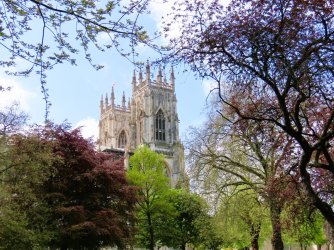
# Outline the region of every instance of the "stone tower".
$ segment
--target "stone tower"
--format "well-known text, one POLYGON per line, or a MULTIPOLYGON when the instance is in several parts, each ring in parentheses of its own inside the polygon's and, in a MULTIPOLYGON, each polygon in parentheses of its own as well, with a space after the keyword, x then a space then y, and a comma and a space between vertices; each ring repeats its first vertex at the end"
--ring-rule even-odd
POLYGON ((99 134, 98 146, 100 150, 123 151, 126 157, 140 145, 145 144, 154 151, 163 154, 166 160, 166 173, 170 178, 172 187, 175 187, 182 179, 184 171, 184 153, 183 146, 179 138, 178 118, 176 105, 177 103, 175 92, 175 78, 172 66, 170 76, 170 82, 164 77, 160 68, 156 79, 151 79, 150 65, 147 63, 146 67, 145 78, 140 70, 138 77, 134 71, 132 82, 132 94, 131 101, 126 104, 125 96, 123 91, 122 101, 122 105, 115 105, 114 88, 112 88, 110 99, 110 104, 107 94, 104 100, 102 95, 100 105, 100 111, 99 134))

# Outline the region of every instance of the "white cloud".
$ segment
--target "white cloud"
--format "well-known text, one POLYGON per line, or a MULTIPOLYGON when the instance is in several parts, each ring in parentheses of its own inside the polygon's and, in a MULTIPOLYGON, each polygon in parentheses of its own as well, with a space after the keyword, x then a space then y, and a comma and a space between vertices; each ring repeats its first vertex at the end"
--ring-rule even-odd
POLYGON ((103 33, 99 33, 96 38, 99 44, 100 43, 104 44, 108 44, 112 43, 112 39, 114 39, 114 34, 105 32, 101 32, 103 33))
POLYGON ((80 127, 81 127, 81 132, 84 138, 88 138, 92 137, 94 141, 96 141, 98 137, 98 122, 96 119, 89 117, 79 121, 75 126, 75 128, 80 127))
POLYGON ((211 94, 217 91, 216 89, 217 87, 217 82, 216 82, 212 80, 203 80, 202 85, 203 92, 206 97, 211 94))
MULTIPOLYGON (((167 38, 163 37, 162 40, 163 44, 167 44, 169 39, 177 38, 181 35, 182 27, 185 25, 181 22, 173 19, 173 15, 175 11, 172 6, 177 6, 176 9, 180 7, 180 3, 184 2, 184 0, 170 0, 168 1, 162 0, 151 1, 149 8, 153 19, 156 23, 157 30, 164 34, 164 29, 165 23, 170 23, 171 25, 169 29, 167 38)), ((220 0, 222 5, 227 6, 230 2, 230 0, 220 0)), ((187 10, 183 9, 184 10, 178 10, 178 14, 185 14, 187 10)), ((206 0, 208 5, 212 0, 206 0)))
POLYGON ((152 1, 149 6, 150 11, 152 15, 153 20, 155 21, 157 30, 163 33, 164 29, 164 21, 167 23, 171 23, 173 24, 170 29, 168 33, 168 39, 162 37, 164 45, 165 44, 167 44, 169 39, 172 38, 178 37, 180 35, 182 24, 176 22, 172 22, 172 17, 171 15, 172 11, 172 7, 176 4, 177 0, 172 0, 165 2, 162 0, 158 0, 156 1, 152 1))
POLYGON ((14 102, 15 102, 19 103, 21 108, 27 112, 30 108, 29 103, 29 99, 34 97, 37 95, 36 94, 27 90, 22 87, 20 83, 14 80, 13 79, 0 77, 0 86, 4 87, 4 88, 8 87, 12 87, 10 91, 0 92, 0 108, 3 108, 10 105, 14 102))

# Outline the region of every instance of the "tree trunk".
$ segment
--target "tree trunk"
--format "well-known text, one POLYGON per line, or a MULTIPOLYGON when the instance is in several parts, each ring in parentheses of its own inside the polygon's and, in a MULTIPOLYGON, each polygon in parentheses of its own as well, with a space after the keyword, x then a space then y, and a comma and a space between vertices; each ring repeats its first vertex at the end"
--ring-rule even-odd
POLYGON ((321 245, 317 245, 317 250, 321 250, 322 246, 321 245))
POLYGON ((310 150, 310 148, 307 152, 304 148, 304 152, 301 158, 301 160, 298 167, 300 172, 301 177, 301 181, 307 192, 308 196, 311 200, 313 204, 320 212, 331 226, 333 229, 334 227, 334 213, 331 206, 327 203, 322 201, 318 194, 315 192, 311 184, 311 179, 310 175, 307 170, 308 162, 309 164, 312 154, 313 151, 310 150))
POLYGON ((272 228, 272 240, 271 238, 272 248, 274 250, 284 250, 284 246, 281 233, 281 222, 280 220, 281 208, 273 202, 270 202, 270 213, 272 228))
POLYGON ((154 232, 152 223, 151 216, 150 212, 147 212, 146 215, 147 215, 147 219, 149 230, 149 248, 150 250, 154 250, 155 243, 154 240, 154 232))
POLYGON ((261 224, 252 224, 251 227, 250 231, 251 243, 251 248, 249 249, 254 250, 259 250, 259 246, 258 241, 260 233, 261 228, 261 224))
POLYGON ((186 244, 182 244, 181 246, 181 250, 185 250, 186 248, 186 244))

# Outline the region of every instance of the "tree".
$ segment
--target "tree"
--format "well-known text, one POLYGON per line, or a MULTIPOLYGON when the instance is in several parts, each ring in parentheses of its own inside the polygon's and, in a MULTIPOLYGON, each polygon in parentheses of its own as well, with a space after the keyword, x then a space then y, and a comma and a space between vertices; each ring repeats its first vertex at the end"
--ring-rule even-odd
POLYGON ((51 210, 51 218, 52 228, 57 229, 55 235, 49 243, 49 246, 64 249, 81 249, 85 248, 92 249, 97 249, 104 246, 116 246, 122 248, 126 246, 131 239, 132 234, 133 214, 136 200, 133 186, 128 185, 125 174, 123 159, 112 160, 112 155, 96 152, 92 143, 81 136, 80 130, 76 129, 69 131, 68 126, 58 126, 46 132, 47 139, 52 141, 52 151, 55 156, 59 157, 59 161, 53 163, 51 167, 55 170, 44 183, 43 188, 44 192, 44 196, 51 210))
POLYGON ((41 139, 38 133, 39 130, 34 130, 27 134, 16 134, 8 135, 7 139, 6 148, 0 160, 0 165, 1 169, 0 176, 0 188, 1 192, 0 201, 0 249, 30 249, 43 248, 47 247, 49 240, 53 238, 55 228, 51 228, 49 224, 49 218, 50 210, 47 203, 44 199, 42 188, 43 184, 52 173, 51 162, 55 160, 52 154, 51 145, 46 141, 41 139))
POLYGON ((19 104, 17 103, 13 103, 13 104, 7 107, 6 107, 2 110, 0 110, 0 135, 1 137, 12 133, 17 132, 25 125, 26 125, 28 119, 28 115, 19 108, 19 104))
POLYGON ((127 172, 127 176, 130 183, 138 187, 138 200, 137 204, 138 208, 137 215, 136 235, 137 243, 140 246, 153 250, 156 245, 159 241, 159 236, 162 232, 160 230, 165 222, 161 220, 162 215, 172 213, 169 205, 164 198, 165 194, 170 190, 170 181, 165 174, 165 164, 163 155, 151 151, 147 146, 142 146, 135 151, 134 155, 129 158, 129 169, 127 172))
POLYGON ((260 243, 264 241, 270 235, 268 216, 269 218, 269 212, 267 207, 258 200, 258 195, 252 190, 243 189, 239 187, 239 191, 237 188, 232 194, 221 197, 218 209, 215 215, 215 220, 217 221, 223 241, 224 247, 236 247, 237 249, 248 247, 253 250, 259 249, 260 243))
POLYGON ((189 63, 194 70, 204 77, 210 77, 216 81, 222 106, 231 108, 236 115, 232 122, 248 121, 263 126, 269 124, 286 135, 287 139, 291 140, 299 146, 295 149, 299 159, 290 163, 295 168, 311 202, 334 228, 333 190, 325 190, 316 177, 320 175, 329 180, 333 180, 334 166, 333 161, 334 113, 333 100, 333 65, 334 29, 333 2, 329 0, 321 1, 278 1, 234 0, 225 10, 220 1, 207 2, 199 0, 193 2, 185 1, 182 7, 185 12, 176 13, 175 18, 184 22, 180 37, 172 41, 175 59, 189 63), (245 110, 243 106, 234 106, 234 100, 240 100, 241 95, 250 105, 245 110), (223 91, 227 85, 227 93, 223 91))
MULTIPOLYGON (((187 244, 198 245, 202 243, 201 237, 205 238, 204 231, 201 231, 201 228, 205 226, 211 227, 210 221, 206 205, 203 199, 201 199, 198 195, 190 193, 181 189, 179 190, 172 190, 165 198, 172 206, 174 213, 163 217, 167 227, 166 231, 164 235, 162 235, 162 243, 168 246, 172 247, 176 249, 186 249, 187 244)), ((209 228, 205 233, 209 233, 209 228)))
POLYGON ((199 241, 200 243, 195 247, 198 249, 203 249, 218 250, 222 248, 224 242, 224 238, 222 234, 222 229, 219 224, 220 222, 218 217, 208 215, 201 218, 199 225, 197 225, 199 229, 199 235, 200 233, 199 241))
MULTIPOLYGON (((269 206, 272 229, 272 244, 274 249, 279 249, 283 248, 283 244, 281 228, 281 213, 285 204, 290 200, 297 198, 295 182, 297 178, 294 173, 290 171, 290 162, 294 157, 289 155, 294 148, 284 134, 280 133, 271 126, 259 126, 246 121, 235 124, 230 122, 230 114, 226 112, 219 114, 212 114, 212 115, 202 129, 192 131, 192 140, 189 144, 189 159, 193 169, 193 177, 200 191, 217 193, 221 198, 225 196, 224 191, 229 198, 231 190, 247 190, 256 194, 258 200, 262 206, 269 206), (268 131, 268 134, 263 134, 262 131, 268 131)), ((256 231, 253 224, 248 222, 249 230, 253 234, 250 238, 254 240, 251 244, 256 248, 260 230, 260 226, 256 231)), ((243 101, 241 105, 247 106, 247 102, 243 101)), ((254 201, 249 204, 256 204, 254 201)))
POLYGON ((53 247, 64 249, 97 249, 102 246, 112 246, 125 247, 131 239, 132 233, 133 213, 136 200, 134 187, 127 184, 122 158, 114 161, 112 155, 96 152, 92 143, 83 138, 78 129, 71 131, 68 125, 59 126, 50 125, 32 130, 27 135, 11 135, 6 159, 0 163, 5 165, 6 171, 1 172, 0 221, 0 247, 7 249, 31 249, 53 247))
POLYGON ((0 161, 2 164, 0 162, 0 174, 7 170, 7 169, 11 167, 11 164, 7 164, 8 162, 7 160, 6 162, 8 148, 8 140, 11 135, 17 134, 22 130, 23 126, 27 125, 28 115, 20 109, 18 103, 14 103, 0 110, 0 161))
POLYGON ((289 242, 294 244, 298 243, 302 249, 314 244, 320 247, 329 241, 326 236, 325 231, 325 221, 323 217, 318 210, 315 210, 315 208, 307 203, 302 192, 301 194, 301 198, 293 201, 288 204, 283 214, 283 221, 285 231, 284 238, 289 242))
POLYGON ((127 58, 138 43, 144 43, 149 45, 148 35, 138 23, 139 15, 145 13, 149 0, 132 0, 125 3, 119 0, 109 0, 99 2, 90 0, 77 1, 73 0, 49 0, 45 1, 31 0, 16 1, 10 0, 1 0, 0 19, 0 33, 2 56, 0 66, 12 67, 13 71, 9 71, 10 74, 27 76, 34 72, 40 75, 41 86, 46 104, 46 113, 49 105, 46 83, 46 71, 52 69, 56 64, 67 62, 76 66, 76 54, 82 50, 86 58, 96 69, 100 69, 103 65, 97 65, 93 63, 91 55, 92 47, 102 51, 113 48, 127 58), (14 66, 22 59, 28 64, 26 69, 19 71, 14 66), (103 32, 109 38, 108 42, 101 43, 98 38, 103 32), (125 39, 130 49, 125 49, 125 39))

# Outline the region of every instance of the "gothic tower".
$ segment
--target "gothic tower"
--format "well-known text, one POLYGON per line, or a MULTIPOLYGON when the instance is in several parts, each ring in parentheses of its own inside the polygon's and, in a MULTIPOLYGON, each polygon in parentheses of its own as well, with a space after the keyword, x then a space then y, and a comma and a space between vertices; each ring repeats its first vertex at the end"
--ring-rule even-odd
POLYGON ((163 76, 160 68, 156 79, 151 79, 150 65, 147 62, 145 78, 140 70, 138 78, 134 71, 132 82, 132 96, 131 101, 126 105, 125 96, 123 92, 122 105, 115 105, 114 89, 112 89, 109 105, 108 95, 105 98, 105 102, 101 97, 100 110, 99 135, 98 145, 100 150, 105 150, 124 151, 125 155, 132 152, 140 145, 145 144, 155 151, 164 154, 166 161, 166 171, 170 178, 173 188, 182 179, 184 168, 184 157, 183 146, 179 138, 178 116, 176 106, 177 102, 175 92, 175 78, 172 66, 170 76, 170 82, 168 83, 166 78, 163 76))

